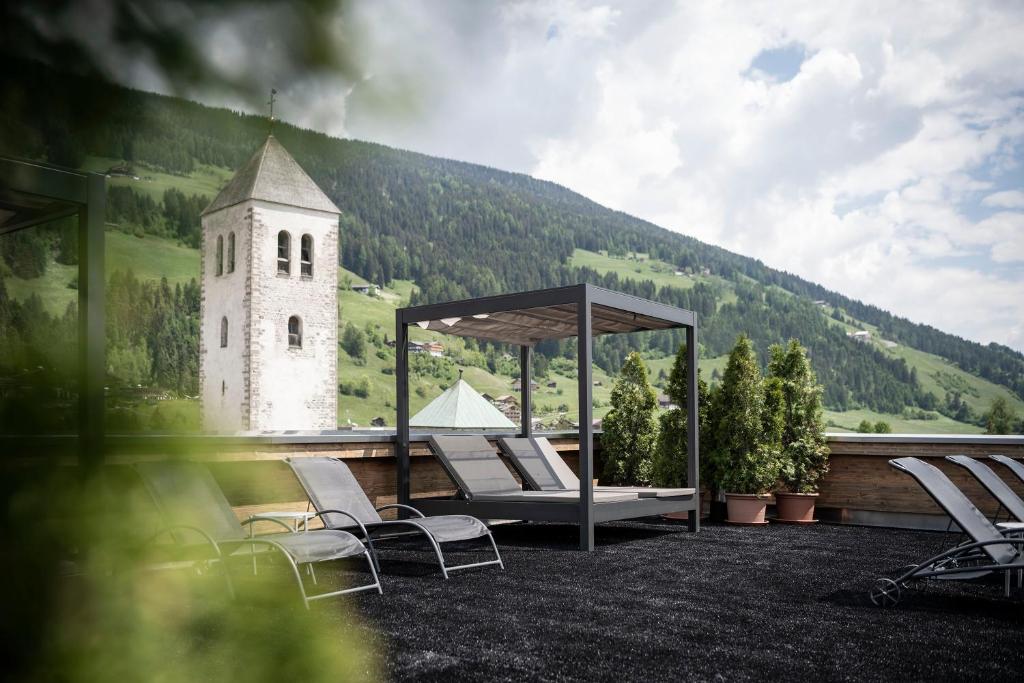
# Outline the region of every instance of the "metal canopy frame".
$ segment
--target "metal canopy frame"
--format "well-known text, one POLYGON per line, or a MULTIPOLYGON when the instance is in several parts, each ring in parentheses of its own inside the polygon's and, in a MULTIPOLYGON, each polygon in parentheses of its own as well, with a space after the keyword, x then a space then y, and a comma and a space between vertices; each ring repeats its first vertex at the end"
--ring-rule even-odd
POLYGON ((699 440, 697 410, 697 318, 693 312, 587 284, 404 308, 396 311, 397 469, 398 502, 431 514, 469 514, 490 519, 516 519, 578 522, 580 530, 580 550, 594 550, 594 523, 686 510, 690 531, 699 531, 699 440), (531 359, 533 345, 538 341, 576 337, 578 341, 579 457, 580 496, 578 505, 542 501, 532 502, 481 501, 411 497, 409 403, 409 325, 465 337, 520 345, 521 436, 532 437, 531 359), (692 496, 678 499, 640 499, 623 503, 594 503, 593 469, 592 347, 594 335, 683 327, 686 331, 688 378, 688 486, 696 490, 692 496))
POLYGON ((0 235, 40 225, 60 218, 78 215, 79 268, 78 287, 78 389, 79 417, 78 430, 79 460, 83 466, 92 466, 102 462, 104 443, 105 322, 104 307, 104 265, 105 177, 95 173, 84 173, 39 162, 0 157, 0 235))

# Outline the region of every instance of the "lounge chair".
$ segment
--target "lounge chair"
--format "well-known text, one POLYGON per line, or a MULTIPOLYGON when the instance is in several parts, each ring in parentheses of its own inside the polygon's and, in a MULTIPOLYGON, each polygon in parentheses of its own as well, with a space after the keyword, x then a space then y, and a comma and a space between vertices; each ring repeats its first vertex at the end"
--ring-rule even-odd
POLYGON ((931 497, 970 538, 971 542, 961 544, 909 568, 896 578, 879 578, 869 592, 870 599, 875 605, 887 607, 895 606, 901 598, 901 589, 906 588, 909 581, 926 579, 949 580, 966 580, 980 578, 995 572, 1004 573, 1004 593, 1009 597, 1011 586, 1011 577, 1016 574, 1018 590, 1024 581, 1024 539, 1005 537, 937 467, 916 458, 906 457, 888 461, 891 466, 912 476, 931 497))
MULTIPOLYGON (((579 501, 579 491, 566 490, 550 491, 536 490, 524 491, 521 484, 514 478, 486 438, 476 435, 459 435, 455 436, 432 436, 429 440, 431 448, 466 499, 480 501, 527 502, 560 502, 571 503, 579 501)), ((595 492, 593 500, 597 503, 630 501, 638 499, 637 493, 619 492, 595 492)))
MULTIPOLYGON (((1019 523, 1024 523, 1024 502, 990 467, 979 461, 964 455, 952 455, 945 459, 968 470, 978 481, 998 502, 1000 507, 993 519, 994 524, 997 520, 999 513, 1003 508, 1019 523)), ((1012 523, 1003 528, 1013 528, 1012 523)), ((1022 524, 1017 524, 1018 529, 1024 527, 1022 524)))
MULTIPOLYGON (((532 489, 543 491, 578 491, 580 487, 580 480, 565 463, 546 438, 540 437, 530 438, 503 438, 498 441, 500 447, 532 489)), ((595 486, 594 492, 634 493, 640 498, 669 498, 695 495, 694 488, 663 488, 595 486)))
POLYGON ((344 529, 351 531, 358 527, 367 543, 372 547, 374 531, 400 530, 424 535, 430 541, 445 580, 451 571, 493 565, 504 568, 497 546, 488 527, 477 518, 466 515, 443 515, 427 517, 413 507, 399 504, 390 504, 375 508, 346 464, 339 459, 326 457, 286 458, 325 526, 330 529, 344 529), (441 549, 441 543, 468 540, 487 536, 496 556, 495 560, 452 566, 447 565, 441 549), (382 520, 379 512, 388 509, 406 510, 418 516, 412 518, 389 521, 382 520))
MULTIPOLYGON (((251 555, 253 571, 257 571, 256 558, 258 545, 264 553, 277 551, 284 556, 296 580, 304 605, 308 608, 311 601, 344 594, 376 589, 381 594, 382 590, 370 551, 355 535, 341 530, 292 531, 284 522, 276 522, 289 531, 253 536, 251 525, 257 521, 277 521, 265 518, 239 521, 226 498, 207 468, 198 463, 174 461, 138 463, 134 466, 167 526, 166 531, 179 546, 193 545, 200 539, 212 545, 218 560, 251 555), (373 580, 370 584, 308 596, 298 566, 307 565, 312 576, 312 563, 361 556, 367 560, 373 580), (248 534, 242 526, 249 526, 248 534)), ((230 577, 224 562, 230 590, 230 577)))
POLYGON ((1024 462, 1012 459, 1003 455, 994 454, 987 456, 991 459, 1007 467, 1024 483, 1024 462))

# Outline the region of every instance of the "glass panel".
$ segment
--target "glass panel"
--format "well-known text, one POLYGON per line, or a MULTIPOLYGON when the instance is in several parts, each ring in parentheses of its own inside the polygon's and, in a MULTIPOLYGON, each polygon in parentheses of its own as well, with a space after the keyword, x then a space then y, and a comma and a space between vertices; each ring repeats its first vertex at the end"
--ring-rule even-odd
MULTIPOLYGON (((108 204, 108 226, 105 235, 107 361, 106 424, 108 434, 133 433, 183 433, 199 431, 201 425, 199 405, 200 287, 201 269, 198 237, 201 232, 200 213, 213 197, 209 194, 166 192, 150 200, 148 176, 157 174, 152 167, 136 164, 137 179, 129 175, 111 178, 111 191, 117 191, 129 204, 144 207, 137 213, 119 211, 108 204), (176 234, 168 234, 158 216, 173 210, 179 226, 176 234)), ((205 238, 206 258, 215 258, 213 266, 207 265, 208 274, 224 274, 224 234, 205 238)), ((209 348, 219 348, 219 336, 210 336, 209 348)), ((214 334, 224 310, 214 312, 214 334)))
POLYGON ((73 217, 0 235, 0 433, 10 435, 73 434, 78 432, 78 221, 73 217))

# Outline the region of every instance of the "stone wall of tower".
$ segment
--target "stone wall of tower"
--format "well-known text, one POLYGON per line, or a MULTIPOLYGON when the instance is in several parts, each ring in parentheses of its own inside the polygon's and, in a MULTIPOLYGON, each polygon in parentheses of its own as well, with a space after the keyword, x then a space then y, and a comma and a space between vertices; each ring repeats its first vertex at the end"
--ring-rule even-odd
POLYGON ((337 304, 338 218, 336 214, 290 207, 255 200, 250 202, 252 276, 249 333, 249 430, 307 429, 335 429, 337 425, 338 308, 337 304), (291 269, 288 275, 279 274, 277 259, 278 232, 289 232, 291 240, 291 269), (307 279, 300 271, 300 239, 306 234, 313 237, 313 277, 307 279), (302 323, 302 348, 289 348, 288 318, 298 316, 302 323))
POLYGON ((248 343, 249 283, 251 272, 250 208, 247 202, 202 217, 201 266, 200 397, 204 430, 233 432, 248 429, 248 343), (233 232, 235 240, 235 260, 233 272, 228 272, 229 237, 233 232), (223 272, 217 275, 217 237, 223 238, 223 272), (227 319, 227 347, 221 347, 221 321, 227 319))

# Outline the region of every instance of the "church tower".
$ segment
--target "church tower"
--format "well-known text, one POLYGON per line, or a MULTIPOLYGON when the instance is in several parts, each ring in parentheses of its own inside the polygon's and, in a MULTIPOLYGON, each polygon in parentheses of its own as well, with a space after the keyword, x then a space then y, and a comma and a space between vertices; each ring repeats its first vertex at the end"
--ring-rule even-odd
POLYGON ((272 135, 202 213, 200 374, 203 426, 210 431, 309 429, 335 429, 337 425, 337 291, 339 210, 272 135))

